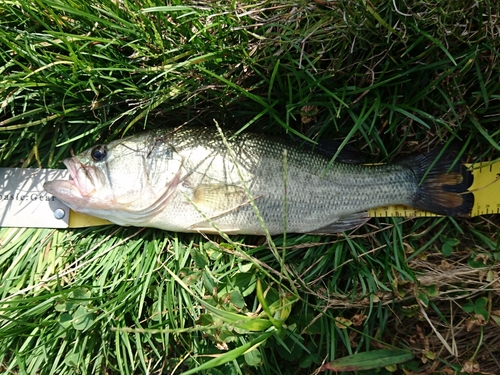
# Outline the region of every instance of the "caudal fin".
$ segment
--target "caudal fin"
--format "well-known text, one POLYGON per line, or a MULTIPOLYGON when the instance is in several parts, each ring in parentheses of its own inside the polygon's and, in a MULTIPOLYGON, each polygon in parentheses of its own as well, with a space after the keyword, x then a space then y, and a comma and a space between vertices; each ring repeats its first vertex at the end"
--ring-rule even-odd
POLYGON ((419 184, 419 188, 413 199, 412 206, 418 209, 446 216, 453 216, 458 217, 470 216, 474 202, 474 195, 467 190, 471 185, 473 180, 472 173, 464 166, 461 160, 457 160, 453 152, 445 151, 439 156, 442 150, 438 149, 425 154, 415 156, 401 162, 412 169, 419 184))

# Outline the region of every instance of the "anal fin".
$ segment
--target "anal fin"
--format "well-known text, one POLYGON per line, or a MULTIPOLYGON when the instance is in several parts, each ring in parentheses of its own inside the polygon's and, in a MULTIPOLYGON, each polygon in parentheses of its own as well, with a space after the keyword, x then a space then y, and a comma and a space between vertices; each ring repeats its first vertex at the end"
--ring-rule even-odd
POLYGON ((314 234, 320 234, 324 235, 342 232, 354 229, 366 223, 370 218, 367 212, 359 212, 344 217, 332 223, 322 227, 309 232, 307 233, 314 234))

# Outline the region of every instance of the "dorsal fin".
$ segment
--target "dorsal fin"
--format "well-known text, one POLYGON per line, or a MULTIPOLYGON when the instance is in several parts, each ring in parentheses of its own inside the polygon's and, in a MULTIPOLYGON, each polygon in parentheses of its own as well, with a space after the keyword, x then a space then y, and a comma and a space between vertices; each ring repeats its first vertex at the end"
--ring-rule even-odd
MULTIPOLYGON (((345 145, 337 156, 336 161, 344 163, 353 164, 361 164, 365 163, 365 159, 363 155, 355 148, 349 145, 345 145)), ((334 157, 341 145, 341 142, 332 140, 320 140, 317 144, 313 149, 322 154, 330 158, 334 157)))

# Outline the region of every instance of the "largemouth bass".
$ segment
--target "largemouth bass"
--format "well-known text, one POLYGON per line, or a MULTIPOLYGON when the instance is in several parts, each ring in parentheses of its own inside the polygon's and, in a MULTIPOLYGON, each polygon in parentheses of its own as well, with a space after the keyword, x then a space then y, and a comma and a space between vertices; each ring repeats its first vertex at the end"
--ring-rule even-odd
POLYGON ((473 195, 467 192, 472 177, 463 165, 452 155, 435 151, 410 157, 393 164, 369 166, 335 162, 329 165, 330 158, 322 153, 297 147, 294 142, 259 134, 245 133, 232 137, 228 134, 224 137, 214 128, 192 128, 184 127, 177 130, 145 133, 114 141, 106 145, 99 145, 64 161, 72 179, 46 182, 44 188, 75 211, 105 219, 120 225, 153 227, 172 231, 263 235, 266 227, 270 234, 288 233, 309 233, 330 234, 355 228, 368 220, 366 210, 388 205, 404 205, 448 216, 467 216, 472 209, 473 195))

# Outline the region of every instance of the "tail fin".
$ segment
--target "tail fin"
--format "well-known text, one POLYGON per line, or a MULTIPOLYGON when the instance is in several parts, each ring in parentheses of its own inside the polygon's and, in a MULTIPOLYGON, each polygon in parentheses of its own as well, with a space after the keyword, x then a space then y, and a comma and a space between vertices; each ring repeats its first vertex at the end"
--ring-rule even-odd
POLYGON ((401 162, 411 168, 419 184, 419 188, 413 199, 412 206, 418 209, 446 216, 453 216, 458 217, 470 216, 474 202, 474 195, 467 190, 471 185, 473 180, 472 173, 464 166, 461 160, 457 160, 455 154, 450 151, 444 151, 440 157, 441 149, 436 149, 428 153, 415 156, 401 162))

